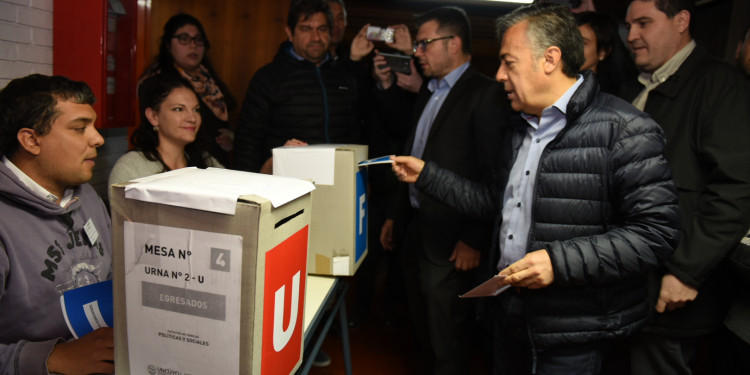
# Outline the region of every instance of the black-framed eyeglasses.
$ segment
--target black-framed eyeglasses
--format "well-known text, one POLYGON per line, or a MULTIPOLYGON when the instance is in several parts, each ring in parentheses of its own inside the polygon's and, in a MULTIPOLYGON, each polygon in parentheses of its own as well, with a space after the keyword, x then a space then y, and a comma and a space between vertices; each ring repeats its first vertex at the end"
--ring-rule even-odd
POLYGON ((426 49, 427 45, 436 41, 447 39, 451 39, 455 37, 455 35, 449 35, 451 36, 446 36, 430 39, 425 39, 413 42, 413 53, 416 53, 420 48, 423 52, 426 49))
POLYGON ((177 35, 172 36, 172 38, 176 38, 180 44, 186 45, 190 45, 191 41, 195 42, 196 46, 203 46, 207 43, 207 39, 203 37, 203 36, 199 34, 194 37, 192 37, 186 33, 182 33, 177 35))

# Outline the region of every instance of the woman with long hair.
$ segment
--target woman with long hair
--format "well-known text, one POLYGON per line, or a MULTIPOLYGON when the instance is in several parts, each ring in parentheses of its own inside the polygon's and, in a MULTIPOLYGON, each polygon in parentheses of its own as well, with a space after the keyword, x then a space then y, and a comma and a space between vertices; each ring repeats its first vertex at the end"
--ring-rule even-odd
POLYGON ((229 112, 236 107, 236 102, 225 83, 221 80, 212 65, 207 53, 210 48, 210 44, 203 27, 199 20, 188 14, 180 13, 171 17, 164 26, 159 46, 159 53, 141 76, 141 81, 153 75, 162 73, 179 75, 187 80, 191 84, 201 101, 201 114, 203 121, 203 125, 197 139, 210 154, 226 166, 229 162, 229 152, 232 148, 234 135, 229 123, 229 112))
POLYGON ((200 168, 213 167, 223 167, 216 159, 202 149, 201 144, 195 141, 202 124, 199 100, 194 91, 191 84, 180 77, 169 74, 158 74, 145 79, 139 87, 140 109, 141 123, 131 136, 131 142, 135 148, 118 159, 109 176, 109 185, 184 167, 195 166, 200 168))

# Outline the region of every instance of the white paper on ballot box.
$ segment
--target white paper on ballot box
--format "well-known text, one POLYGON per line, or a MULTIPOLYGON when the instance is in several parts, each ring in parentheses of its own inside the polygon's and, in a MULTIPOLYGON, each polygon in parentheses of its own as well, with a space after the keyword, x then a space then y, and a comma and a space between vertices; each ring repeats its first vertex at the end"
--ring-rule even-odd
POLYGON ((158 373, 170 373, 193 374, 238 374, 239 369, 242 236, 232 235, 125 221, 124 236, 127 330, 130 369, 132 373, 149 373, 148 369, 156 369, 158 373))
POLYGON ((286 146, 273 149, 273 174, 279 176, 285 176, 311 180, 317 185, 334 185, 335 171, 335 150, 345 145, 338 144, 318 144, 320 145, 298 146, 286 146))
POLYGON ((274 176, 216 168, 199 169, 194 167, 189 167, 132 180, 137 183, 128 184, 125 188, 125 198, 143 201, 220 213, 234 215, 237 201, 239 196, 250 194, 258 195, 271 201, 273 207, 278 207, 307 193, 314 190, 314 185, 308 181, 289 177, 274 176))

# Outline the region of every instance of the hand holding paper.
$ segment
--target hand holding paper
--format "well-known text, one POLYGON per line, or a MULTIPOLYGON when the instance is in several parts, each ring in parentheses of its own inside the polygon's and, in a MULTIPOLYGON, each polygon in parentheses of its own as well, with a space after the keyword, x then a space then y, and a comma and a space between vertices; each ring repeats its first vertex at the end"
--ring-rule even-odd
POLYGON ((399 180, 403 182, 412 183, 416 182, 423 168, 425 163, 423 160, 410 156, 392 156, 393 165, 392 169, 399 180))
POLYGON ((544 249, 526 254, 523 258, 504 269, 498 275, 506 277, 504 283, 517 287, 526 287, 530 289, 537 289, 545 287, 551 284, 554 280, 554 273, 548 252, 544 249))

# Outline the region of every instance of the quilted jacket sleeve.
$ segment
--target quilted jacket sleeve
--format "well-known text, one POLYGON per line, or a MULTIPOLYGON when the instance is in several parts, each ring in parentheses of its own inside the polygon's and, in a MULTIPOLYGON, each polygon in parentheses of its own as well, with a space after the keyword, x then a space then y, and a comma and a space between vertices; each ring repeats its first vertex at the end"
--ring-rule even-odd
POLYGON ((497 193, 493 183, 494 179, 494 173, 481 183, 464 178, 449 170, 439 167, 436 162, 427 161, 415 185, 421 191, 463 214, 481 220, 490 221, 498 211, 497 193))

